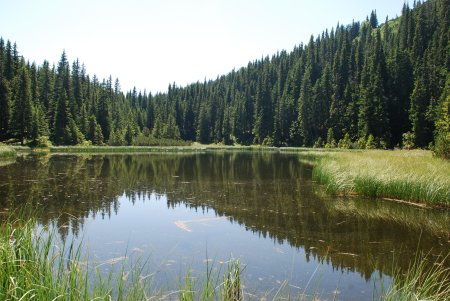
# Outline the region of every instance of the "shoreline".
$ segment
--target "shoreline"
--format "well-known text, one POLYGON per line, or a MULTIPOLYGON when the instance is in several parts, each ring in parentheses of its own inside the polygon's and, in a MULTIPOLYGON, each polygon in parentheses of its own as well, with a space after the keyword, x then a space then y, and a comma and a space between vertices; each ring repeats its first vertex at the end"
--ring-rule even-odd
POLYGON ((355 195, 375 199, 380 199, 428 209, 450 209, 450 175, 446 175, 445 170, 450 170, 450 162, 445 160, 433 157, 431 151, 419 150, 373 150, 312 148, 298 147, 271 147, 255 145, 247 146, 235 146, 194 144, 190 146, 54 146, 46 148, 39 148, 0 146, 8 156, 2 156, 0 151, 0 158, 13 158, 19 153, 46 154, 62 155, 67 154, 147 154, 166 153, 175 154, 188 153, 195 154, 212 152, 263 152, 293 154, 298 154, 301 161, 311 163, 313 170, 313 180, 322 185, 329 194, 340 196, 350 196, 355 195))

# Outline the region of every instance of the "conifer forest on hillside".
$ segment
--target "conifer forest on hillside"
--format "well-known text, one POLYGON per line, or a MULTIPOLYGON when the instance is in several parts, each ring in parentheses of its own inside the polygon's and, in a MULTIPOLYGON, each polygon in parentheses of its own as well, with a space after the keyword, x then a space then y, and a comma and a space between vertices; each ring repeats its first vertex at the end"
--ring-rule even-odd
POLYGON ((400 17, 380 22, 374 12, 364 21, 336 27, 310 39, 308 43, 298 45, 290 52, 284 51, 250 62, 244 67, 208 81, 193 83, 184 87, 170 83, 167 92, 154 94, 136 90, 122 92, 118 79, 102 79, 88 75, 84 66, 78 59, 71 64, 64 51, 55 67, 45 60, 41 66, 22 57, 15 43, 0 39, 0 140, 35 145, 47 144, 62 145, 91 144, 126 145, 144 145, 152 139, 166 139, 244 145, 256 144, 278 146, 341 146, 391 148, 427 148, 434 145, 448 150, 449 139, 450 67, 450 3, 446 0, 430 0, 416 3, 411 8, 405 3, 400 17))

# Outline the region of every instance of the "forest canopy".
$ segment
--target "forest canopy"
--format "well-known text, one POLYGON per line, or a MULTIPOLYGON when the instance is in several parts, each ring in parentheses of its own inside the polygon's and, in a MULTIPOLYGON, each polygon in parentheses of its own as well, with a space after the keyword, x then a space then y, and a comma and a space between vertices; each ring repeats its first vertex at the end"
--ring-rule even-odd
POLYGON ((450 9, 448 0, 430 0, 425 2, 416 2, 412 8, 405 3, 400 17, 379 23, 375 10, 363 21, 326 30, 316 37, 312 36, 307 44, 299 44, 291 52, 281 51, 272 56, 249 62, 247 66, 212 80, 194 83, 184 87, 170 84, 167 92, 154 95, 145 91, 121 91, 119 80, 103 79, 88 75, 84 66, 78 59, 70 64, 64 51, 55 67, 46 60, 39 66, 19 55, 17 44, 0 39, 0 141, 15 141, 32 145, 73 145, 86 143, 116 145, 149 144, 153 141, 197 141, 202 143, 251 144, 282 146, 385 148, 425 148, 434 143, 448 156, 449 140, 450 68, 450 9))

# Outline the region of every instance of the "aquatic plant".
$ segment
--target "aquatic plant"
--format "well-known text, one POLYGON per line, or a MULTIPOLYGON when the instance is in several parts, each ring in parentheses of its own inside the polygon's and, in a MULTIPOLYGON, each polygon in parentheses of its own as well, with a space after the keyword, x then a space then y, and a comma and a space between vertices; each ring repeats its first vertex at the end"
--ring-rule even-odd
POLYGON ((445 257, 436 260, 427 256, 417 255, 414 259, 406 273, 402 273, 398 271, 394 273, 394 281, 387 291, 383 293, 380 299, 386 301, 409 300, 424 300, 433 301, 450 300, 450 268, 445 266, 445 257))

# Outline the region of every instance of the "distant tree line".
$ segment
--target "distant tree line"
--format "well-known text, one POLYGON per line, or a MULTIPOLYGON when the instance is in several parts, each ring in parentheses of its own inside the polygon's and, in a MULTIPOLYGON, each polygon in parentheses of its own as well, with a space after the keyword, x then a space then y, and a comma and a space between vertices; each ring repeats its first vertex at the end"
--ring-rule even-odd
POLYGON ((311 37, 307 45, 300 44, 291 52, 281 51, 275 55, 251 62, 245 67, 213 80, 194 83, 183 88, 171 83, 167 92, 154 95, 134 89, 123 94, 118 80, 91 78, 78 60, 70 64, 64 51, 57 66, 52 66, 46 61, 40 66, 28 62, 19 55, 16 45, 0 38, 0 140, 16 139, 20 141, 39 144, 48 140, 57 145, 69 145, 90 142, 94 144, 129 145, 138 140, 141 146, 151 139, 167 139, 197 141, 202 143, 257 144, 280 146, 355 147, 363 148, 426 147, 433 143, 447 151, 450 138, 449 112, 450 94, 450 16, 449 0, 430 0, 425 2, 415 2, 413 9, 404 3, 401 16, 380 25, 374 10, 364 22, 355 22, 346 26, 341 25, 316 37, 311 37))

